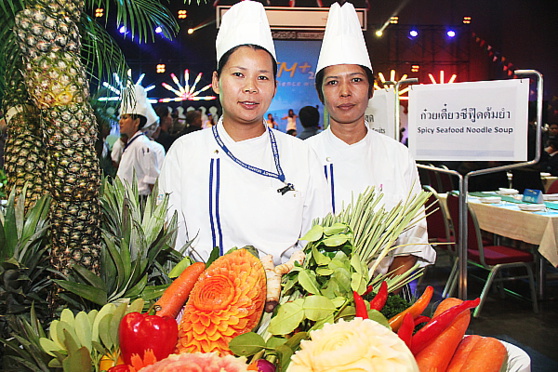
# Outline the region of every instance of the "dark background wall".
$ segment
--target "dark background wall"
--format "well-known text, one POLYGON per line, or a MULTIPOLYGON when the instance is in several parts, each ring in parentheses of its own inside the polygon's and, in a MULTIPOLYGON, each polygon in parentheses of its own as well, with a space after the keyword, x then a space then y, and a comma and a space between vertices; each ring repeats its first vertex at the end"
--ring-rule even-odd
MULTIPOLYGON (((368 15, 368 29, 365 34, 375 72, 389 73, 390 69, 395 69, 399 77, 405 73, 412 77, 418 77, 421 83, 430 83, 428 72, 439 80, 439 71, 444 70, 448 79, 451 74, 457 73, 457 82, 513 78, 507 70, 524 69, 535 69, 544 75, 544 97, 550 107, 550 121, 558 121, 558 89, 558 2, 549 0, 371 0, 368 15), (400 22, 396 25, 389 25, 380 39, 374 33, 393 15, 397 15, 400 22), (456 28, 457 36, 449 42, 445 36, 445 29, 451 26, 456 28), (406 36, 411 26, 416 27, 420 34, 414 41, 406 36), (420 66, 419 72, 413 74, 410 67, 416 63, 420 66), (471 24, 463 25, 463 16, 471 16, 471 24)), ((163 82, 171 82, 169 72, 180 74, 187 67, 195 77, 199 71, 204 73, 200 87, 210 82, 211 73, 216 65, 214 44, 217 31, 214 23, 215 13, 214 3, 185 5, 180 1, 171 1, 171 10, 188 9, 188 19, 181 21, 182 29, 173 42, 158 36, 157 43, 140 45, 117 34, 113 25, 108 24, 107 29, 119 40, 135 73, 143 72, 147 73, 146 82, 159 85, 154 94, 169 96, 167 91, 159 86, 163 82), (166 74, 155 74, 156 63, 167 63, 166 74), (189 36, 187 29, 201 24, 209 24, 189 36)), ((297 1, 295 6, 316 6, 315 1, 297 1)), ((363 0, 353 2, 357 8, 368 6, 363 0)), ((285 1, 271 1, 271 6, 287 5, 285 1)), ((230 0, 219 4, 231 4, 235 2, 230 0)), ((324 1, 324 7, 332 2, 324 1)))

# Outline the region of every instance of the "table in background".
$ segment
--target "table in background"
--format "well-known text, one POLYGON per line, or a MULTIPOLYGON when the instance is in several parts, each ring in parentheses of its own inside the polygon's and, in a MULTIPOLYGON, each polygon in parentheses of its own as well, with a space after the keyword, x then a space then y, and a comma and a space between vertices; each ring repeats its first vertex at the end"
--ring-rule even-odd
MULTIPOLYGON (((558 267, 558 210, 549 209, 543 212, 528 212, 520 210, 516 203, 509 202, 505 202, 498 204, 489 204, 481 203, 478 197, 470 196, 468 200, 469 205, 475 213, 479 224, 480 229, 497 235, 524 242, 533 245, 538 246, 538 253, 552 264, 553 266, 558 267)), ((538 290, 540 298, 544 297, 545 274, 544 267, 544 263, 539 257, 538 284, 538 290)), ((445 195, 441 194, 441 199, 445 202, 445 195)), ((493 194, 485 194, 488 196, 493 194)))

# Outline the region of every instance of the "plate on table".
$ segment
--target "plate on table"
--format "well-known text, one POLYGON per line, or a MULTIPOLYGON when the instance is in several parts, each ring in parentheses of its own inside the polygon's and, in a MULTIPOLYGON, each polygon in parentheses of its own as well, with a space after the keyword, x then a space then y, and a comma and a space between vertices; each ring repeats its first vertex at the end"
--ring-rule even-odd
POLYGON ((499 188, 499 189, 497 192, 498 194, 503 195, 514 195, 519 194, 519 191, 515 189, 507 188, 499 188))
POLYGON ((501 197, 480 197, 479 200, 481 203, 490 204, 497 204, 501 203, 501 197))
POLYGON ((514 345, 504 341, 500 340, 501 343, 506 347, 508 354, 508 367, 507 371, 512 372, 531 372, 531 361, 529 355, 522 349, 514 345))
POLYGON ((543 200, 548 201, 558 201, 558 194, 543 194, 543 200))
POLYGON ((543 204, 518 204, 519 209, 523 210, 524 211, 540 211, 545 209, 547 205, 543 204))

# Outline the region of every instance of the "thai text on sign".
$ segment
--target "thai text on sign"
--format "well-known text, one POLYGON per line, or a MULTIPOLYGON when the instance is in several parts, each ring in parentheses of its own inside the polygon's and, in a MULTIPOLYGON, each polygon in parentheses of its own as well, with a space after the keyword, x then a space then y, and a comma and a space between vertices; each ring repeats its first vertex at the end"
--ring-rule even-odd
POLYGON ((529 79, 514 79, 514 80, 413 86, 409 94, 409 147, 417 160, 431 161, 527 161, 527 140, 529 79))

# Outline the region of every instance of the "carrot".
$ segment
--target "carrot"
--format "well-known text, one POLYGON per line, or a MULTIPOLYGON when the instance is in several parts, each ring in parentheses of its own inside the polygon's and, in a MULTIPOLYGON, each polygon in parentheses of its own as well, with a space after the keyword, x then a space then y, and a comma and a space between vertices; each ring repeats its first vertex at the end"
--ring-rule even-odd
POLYGON ((447 370, 449 372, 499 372, 507 357, 507 351, 505 347, 499 340, 490 337, 472 336, 467 336, 460 344, 447 370), (472 338, 469 342, 466 341, 472 338))
POLYGON ((467 362, 470 354, 473 349, 478 342, 478 341, 482 339, 482 336, 474 335, 470 335, 463 338, 453 356, 448 367, 447 372, 457 372, 461 371, 462 366, 467 362))
MULTIPOLYGON (((470 311, 465 311, 458 316, 445 331, 444 331, 433 341, 416 356, 417 363, 421 372, 434 372, 445 371, 451 360, 469 325, 470 319, 470 311)), ((463 302, 459 299, 455 298, 448 298, 441 302, 438 306, 434 314, 433 318, 442 313, 446 310, 463 302)))
POLYGON ((393 331, 397 333, 398 329, 402 325, 404 317, 407 313, 411 313, 414 319, 420 316, 429 304, 433 294, 434 290, 433 286, 428 286, 423 293, 420 298, 415 301, 410 307, 389 319, 389 324, 393 331))
POLYGON ((186 268, 170 285, 164 292, 161 298, 155 303, 154 307, 157 316, 168 316, 176 318, 187 299, 198 278, 206 268, 205 263, 201 262, 195 262, 186 268))

